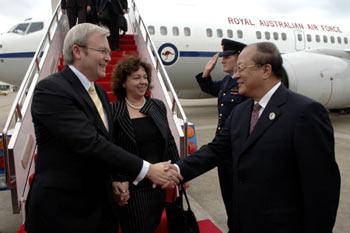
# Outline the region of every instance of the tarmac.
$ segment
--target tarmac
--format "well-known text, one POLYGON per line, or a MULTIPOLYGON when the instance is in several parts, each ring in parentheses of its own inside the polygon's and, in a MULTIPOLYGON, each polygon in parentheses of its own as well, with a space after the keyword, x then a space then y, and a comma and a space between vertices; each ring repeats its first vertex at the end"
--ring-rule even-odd
MULTIPOLYGON (((350 158, 349 154, 350 148, 350 115, 342 115, 332 113, 330 116, 333 124, 335 135, 335 144, 336 158, 341 174, 341 194, 336 223, 334 229, 333 233, 350 233, 350 227, 350 158)), ((220 193, 216 169, 214 169, 191 181, 188 193, 190 197, 191 206, 198 220, 209 218, 224 232, 227 232, 226 220, 226 216, 220 193)), ((185 111, 190 121, 194 123, 196 127, 197 141, 199 147, 211 141, 214 135, 217 121, 216 110, 216 99, 204 100, 182 100, 185 111)), ((12 233, 17 231, 22 221, 22 214, 12 214, 10 191, 0 191, 0 233, 12 233)), ((0 129, 2 129, 13 100, 16 94, 10 94, 6 96, 0 96, 0 129)))

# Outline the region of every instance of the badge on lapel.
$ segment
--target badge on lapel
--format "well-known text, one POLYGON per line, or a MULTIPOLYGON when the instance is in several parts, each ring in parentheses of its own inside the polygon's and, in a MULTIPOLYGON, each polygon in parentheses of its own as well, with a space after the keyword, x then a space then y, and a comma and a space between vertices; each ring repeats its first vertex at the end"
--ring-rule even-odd
POLYGON ((270 120, 274 120, 276 116, 277 115, 273 112, 270 112, 269 117, 270 120))

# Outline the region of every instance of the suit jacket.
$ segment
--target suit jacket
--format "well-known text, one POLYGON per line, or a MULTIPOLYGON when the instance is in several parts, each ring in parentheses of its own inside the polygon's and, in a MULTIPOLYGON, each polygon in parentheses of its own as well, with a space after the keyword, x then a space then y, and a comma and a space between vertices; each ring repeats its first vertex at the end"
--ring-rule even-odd
POLYGON ((126 10, 128 9, 128 4, 127 0, 96 0, 96 6, 97 12, 102 12, 105 7, 109 7, 108 6, 110 3, 110 7, 114 10, 112 11, 117 15, 122 15, 123 13, 123 9, 126 10))
POLYGON ((221 157, 232 156, 233 162, 233 193, 234 233, 331 233, 334 225, 339 200, 340 184, 340 176, 334 153, 334 138, 333 131, 328 114, 322 105, 306 97, 296 94, 285 88, 282 84, 273 95, 260 117, 253 132, 249 136, 250 117, 254 100, 249 100, 239 105, 234 109, 227 122, 227 128, 217 135, 209 145, 183 161, 179 162, 181 173, 186 180, 196 177, 220 163, 221 157))
POLYGON ((245 100, 246 100, 246 97, 239 95, 238 91, 238 87, 237 80, 233 79, 231 75, 227 75, 221 80, 217 81, 213 81, 211 76, 204 78, 202 77, 203 73, 199 73, 196 77, 196 79, 202 91, 218 98, 218 127, 215 133, 217 133, 222 129, 224 125, 226 120, 230 114, 233 108, 245 100))
MULTIPOLYGON (((216 130, 217 135, 224 127, 226 121, 232 111, 234 107, 246 100, 247 98, 243 96, 238 94, 238 86, 237 81, 233 79, 231 75, 227 75, 221 80, 213 81, 211 76, 203 78, 203 73, 200 73, 195 77, 202 91, 216 97, 218 97, 218 101, 217 105, 218 109, 218 126, 216 130)), ((232 158, 228 156, 226 161, 221 163, 223 165, 218 167, 218 174, 222 197, 224 202, 227 214, 228 220, 228 226, 230 230, 233 217, 231 212, 232 198, 232 185, 231 181, 233 165, 232 167, 232 158)))
MULTIPOLYGON (((147 100, 144 106, 140 111, 142 113, 151 117, 162 136, 164 140, 164 149, 163 154, 162 161, 172 160, 174 162, 179 160, 179 156, 175 141, 168 124, 166 107, 163 102, 157 99, 147 99, 147 100)), ((121 99, 113 103, 112 108, 113 115, 114 131, 113 135, 116 144, 120 146, 126 150, 134 154, 139 155, 139 151, 137 149, 137 144, 133 126, 128 112, 125 100, 121 99)))
POLYGON ((85 8, 86 10, 86 6, 91 4, 91 0, 62 0, 61 3, 61 7, 62 9, 73 8, 77 9, 78 8, 85 8))
MULTIPOLYGON (((54 74, 39 82, 35 89, 32 104, 32 115, 38 147, 36 148, 38 153, 35 170, 35 177, 28 196, 27 205, 26 228, 29 232, 82 232, 87 233, 114 232, 117 222, 114 215, 111 181, 112 173, 121 173, 131 181, 136 178, 142 168, 142 160, 115 145, 110 134, 106 129, 92 100, 80 81, 69 68, 65 67, 62 72, 54 74)), ((97 92, 105 109, 109 124, 109 129, 113 129, 109 105, 105 94, 102 89, 97 87, 97 92)))

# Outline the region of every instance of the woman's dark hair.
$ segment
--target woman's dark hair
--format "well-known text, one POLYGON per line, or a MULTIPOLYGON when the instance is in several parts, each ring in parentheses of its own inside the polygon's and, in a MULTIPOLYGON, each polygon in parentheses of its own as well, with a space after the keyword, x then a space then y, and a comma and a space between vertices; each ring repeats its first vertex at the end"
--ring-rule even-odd
POLYGON ((147 62, 142 61, 140 57, 132 56, 127 56, 129 57, 124 57, 116 66, 113 71, 112 76, 112 89, 115 96, 119 99, 125 98, 126 94, 126 91, 123 85, 126 81, 128 76, 132 74, 134 72, 138 71, 140 67, 143 67, 146 73, 148 82, 148 87, 146 93, 146 95, 150 93, 151 87, 151 68, 150 64, 146 63, 147 62))

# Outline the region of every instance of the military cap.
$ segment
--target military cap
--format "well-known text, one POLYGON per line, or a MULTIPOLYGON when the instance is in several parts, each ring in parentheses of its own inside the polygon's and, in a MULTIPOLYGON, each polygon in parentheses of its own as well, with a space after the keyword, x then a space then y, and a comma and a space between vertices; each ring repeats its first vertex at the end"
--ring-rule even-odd
POLYGON ((223 50, 224 51, 220 53, 220 56, 226 57, 227 56, 238 54, 241 52, 246 45, 242 43, 228 39, 222 39, 221 43, 223 50))

